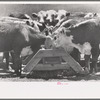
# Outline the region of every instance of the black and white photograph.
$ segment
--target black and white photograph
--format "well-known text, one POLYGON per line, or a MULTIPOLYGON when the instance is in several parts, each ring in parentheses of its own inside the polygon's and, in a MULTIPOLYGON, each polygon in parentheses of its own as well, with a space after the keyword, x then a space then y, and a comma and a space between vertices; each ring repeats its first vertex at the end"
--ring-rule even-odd
POLYGON ((70 98, 70 97, 74 98, 83 97, 90 98, 94 97, 98 98, 99 97, 97 89, 100 88, 99 81, 100 83, 100 2, 78 2, 70 1, 72 2, 58 1, 54 1, 56 2, 51 1, 47 2, 42 1, 38 2, 34 1, 22 2, 16 2, 9 1, 5 2, 0 2, 0 73, 1 97, 20 98, 46 98, 70 98), (46 91, 43 94, 42 89, 46 91), (55 94, 56 91, 59 94, 55 94), (32 94, 33 91, 33 96, 32 94))

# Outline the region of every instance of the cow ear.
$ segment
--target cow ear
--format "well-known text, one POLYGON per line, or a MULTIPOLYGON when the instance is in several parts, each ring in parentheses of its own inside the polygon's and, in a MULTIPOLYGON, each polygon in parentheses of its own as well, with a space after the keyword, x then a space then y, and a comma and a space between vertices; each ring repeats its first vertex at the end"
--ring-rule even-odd
POLYGON ((32 13, 32 17, 37 18, 38 16, 38 14, 34 13, 32 13))
POLYGON ((70 13, 68 12, 67 11, 66 16, 70 16, 70 13))

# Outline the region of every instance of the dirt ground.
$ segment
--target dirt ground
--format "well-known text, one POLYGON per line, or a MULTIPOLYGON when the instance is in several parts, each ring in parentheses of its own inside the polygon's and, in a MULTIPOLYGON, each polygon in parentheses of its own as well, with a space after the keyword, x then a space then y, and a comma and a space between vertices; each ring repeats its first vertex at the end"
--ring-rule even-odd
MULTIPOLYGON (((7 71, 5 65, 5 63, 0 63, 0 82, 6 82, 4 81, 11 82, 45 82, 43 81, 51 82, 55 82, 59 81, 64 82, 69 82, 72 81, 73 82, 80 81, 78 82, 83 81, 100 81, 100 70, 99 72, 100 68, 98 65, 98 72, 94 74, 90 75, 75 75, 69 76, 63 75, 65 76, 57 77, 47 78, 47 79, 43 77, 39 78, 39 77, 31 77, 31 78, 27 76, 24 74, 23 73, 21 77, 17 77, 12 73, 14 72, 7 71)), ((42 74, 45 74, 47 72, 43 72, 42 74)), ((35 72, 38 74, 39 74, 39 73, 35 72)), ((40 72, 40 76, 41 76, 41 74, 40 72)), ((45 76, 47 76, 46 74, 45 76)))

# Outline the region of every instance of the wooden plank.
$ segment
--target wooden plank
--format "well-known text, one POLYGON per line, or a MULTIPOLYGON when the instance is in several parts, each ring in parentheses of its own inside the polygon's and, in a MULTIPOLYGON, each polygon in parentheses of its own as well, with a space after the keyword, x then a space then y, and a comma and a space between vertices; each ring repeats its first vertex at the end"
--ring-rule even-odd
POLYGON ((79 63, 74 60, 68 53, 64 54, 67 55, 62 57, 67 63, 68 61, 68 63, 73 70, 77 73, 83 73, 83 70, 79 63))
POLYGON ((61 57, 43 57, 43 64, 61 64, 61 57))
POLYGON ((42 58, 37 58, 36 55, 37 57, 39 50, 34 56, 27 64, 25 68, 24 67, 23 72, 30 72, 38 63, 41 59, 42 58))
MULTIPOLYGON (((37 59, 38 58, 47 57, 57 57, 64 56, 65 55, 65 51, 62 49, 57 49, 51 50, 53 49, 48 49, 44 50, 40 49, 36 54, 37 59)), ((23 62, 23 64, 25 64, 26 65, 29 61, 30 60, 33 58, 33 55, 30 55, 30 56, 26 58, 23 62)))
POLYGON ((23 72, 31 72, 33 69, 38 63, 41 59, 42 58, 36 58, 34 59, 33 59, 30 61, 29 62, 23 70, 23 72))
POLYGON ((26 59, 21 62, 25 65, 32 59, 33 55, 29 55, 26 59))
POLYGON ((42 65, 44 64, 38 64, 32 69, 35 70, 43 70, 41 71, 45 70, 44 71, 48 70, 52 70, 65 69, 69 69, 70 66, 66 63, 67 64, 53 64, 55 65, 47 64, 42 65))
POLYGON ((23 72, 31 72, 32 70, 38 63, 41 59, 41 58, 46 57, 52 57, 61 55, 65 55, 63 52, 65 51, 61 49, 62 50, 56 49, 54 50, 50 49, 44 50, 40 49, 34 56, 35 57, 31 57, 33 58, 28 62, 26 66, 23 70, 23 72))
POLYGON ((37 56, 35 56, 40 58, 41 56, 41 58, 44 57, 52 57, 65 56, 65 52, 66 53, 64 49, 55 49, 51 50, 53 49, 48 49, 44 50, 40 49, 37 56))

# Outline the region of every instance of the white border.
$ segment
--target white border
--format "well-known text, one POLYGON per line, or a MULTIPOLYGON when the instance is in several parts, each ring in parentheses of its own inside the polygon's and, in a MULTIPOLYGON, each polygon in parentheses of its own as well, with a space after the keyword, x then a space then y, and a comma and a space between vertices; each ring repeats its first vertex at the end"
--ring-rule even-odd
POLYGON ((100 1, 11 1, 9 2, 10 1, 3 2, 5 1, 0 1, 0 4, 100 4, 100 1))
MULTIPOLYGON (((79 98, 100 98, 100 83, 98 82, 90 82, 82 81, 84 82, 79 82, 75 81, 77 82, 67 81, 69 82, 64 82, 68 84, 66 85, 57 85, 57 82, 0 82, 0 99, 3 98, 9 98, 7 99, 12 98, 17 98, 15 99, 22 98, 26 98, 24 99, 29 98, 27 99, 33 98, 33 99, 37 98, 44 99, 42 98, 50 99, 54 98, 58 99, 62 98, 65 99, 74 98, 72 99, 79 98)), ((17 1, 12 1, 8 2, 10 1, 4 2, 0 1, 0 4, 100 4, 100 2, 99 1, 95 2, 91 1, 91 2, 84 1, 86 2, 78 2, 80 1, 76 2, 72 1, 71 2, 67 1, 57 1, 53 2, 52 0, 52 2, 48 1, 49 2, 39 1, 38 2, 32 1, 27 1, 29 2, 24 1, 20 1, 16 2, 17 1)), ((59 81, 61 82, 60 79, 59 81)), ((63 81, 62 83, 64 83, 63 81)))

